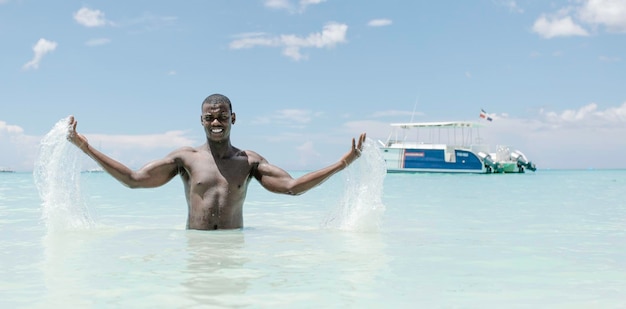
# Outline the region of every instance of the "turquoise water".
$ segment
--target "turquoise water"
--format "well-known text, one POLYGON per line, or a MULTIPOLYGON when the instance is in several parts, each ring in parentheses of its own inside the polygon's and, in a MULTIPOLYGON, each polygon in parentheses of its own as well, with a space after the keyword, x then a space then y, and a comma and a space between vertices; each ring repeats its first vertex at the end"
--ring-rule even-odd
POLYGON ((626 170, 541 171, 517 175, 490 175, 390 174, 385 176, 381 192, 382 211, 378 228, 364 231, 329 227, 326 220, 342 202, 349 177, 340 174, 306 194, 298 197, 276 195, 265 191, 256 182, 251 185, 244 210, 245 226, 244 230, 207 232, 185 230, 186 209, 180 181, 176 179, 162 188, 134 190, 123 187, 106 174, 80 174, 81 196, 92 222, 90 226, 50 231, 43 216, 43 205, 31 173, 0 174, 0 304, 2 308, 25 307, 165 307, 170 308, 209 307, 302 307, 487 308, 518 307, 569 308, 626 308, 626 224, 626 170))
POLYGON ((64 140, 66 121, 61 121, 42 142, 41 153, 33 173, 0 173, 0 308, 112 307, 137 308, 377 308, 626 308, 626 186, 626 170, 544 171, 522 174, 462 175, 438 174, 385 174, 379 154, 368 140, 361 159, 320 186, 298 197, 268 193, 256 183, 251 183, 244 209, 245 229, 224 231, 185 231, 186 209, 182 183, 178 178, 160 188, 130 190, 103 173, 80 173, 80 152, 64 140))

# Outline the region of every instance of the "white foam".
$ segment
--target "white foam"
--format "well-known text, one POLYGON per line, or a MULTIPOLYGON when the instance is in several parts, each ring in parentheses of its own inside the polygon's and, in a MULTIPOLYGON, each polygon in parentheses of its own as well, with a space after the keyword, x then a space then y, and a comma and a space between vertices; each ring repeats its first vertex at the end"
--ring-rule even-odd
POLYGON ((80 163, 80 150, 69 142, 66 138, 69 127, 69 117, 58 121, 51 130, 40 142, 39 154, 34 166, 33 176, 42 201, 42 218, 47 226, 48 232, 56 230, 71 230, 89 228, 93 223, 81 194, 80 177, 81 168, 80 163))
POLYGON ((383 184, 386 173, 386 168, 384 160, 380 151, 373 140, 366 139, 363 148, 361 157, 350 165, 344 172, 346 177, 344 194, 339 204, 330 211, 322 225, 326 228, 334 228, 343 230, 369 232, 378 231, 386 208, 382 202, 383 184))

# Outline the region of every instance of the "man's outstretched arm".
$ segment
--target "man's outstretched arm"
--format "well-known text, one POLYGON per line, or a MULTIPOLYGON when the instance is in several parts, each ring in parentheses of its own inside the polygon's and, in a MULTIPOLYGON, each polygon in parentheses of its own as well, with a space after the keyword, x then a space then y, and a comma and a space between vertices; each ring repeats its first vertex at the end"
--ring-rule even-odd
POLYGON ((95 161, 108 173, 121 183, 131 188, 147 188, 160 186, 166 183, 174 177, 178 171, 178 166, 176 158, 171 154, 165 158, 151 162, 140 169, 136 171, 131 170, 130 168, 106 155, 89 145, 88 141, 83 135, 76 132, 77 121, 70 115, 69 122, 69 127, 67 139, 95 161))
POLYGON ((287 172, 280 168, 264 161, 259 164, 254 177, 260 182, 263 187, 272 192, 294 195, 299 195, 317 186, 339 171, 344 169, 359 157, 366 137, 365 133, 360 135, 357 145, 353 137, 351 150, 344 155, 338 162, 319 170, 308 173, 296 179, 292 178, 287 172))

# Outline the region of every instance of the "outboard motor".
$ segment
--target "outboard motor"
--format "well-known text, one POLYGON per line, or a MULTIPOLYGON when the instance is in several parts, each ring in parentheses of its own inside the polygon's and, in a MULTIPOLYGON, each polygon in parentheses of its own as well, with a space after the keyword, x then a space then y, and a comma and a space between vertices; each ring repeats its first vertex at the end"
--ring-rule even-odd
POLYGON ((483 152, 479 152, 478 155, 483 161, 485 165, 488 169, 488 173, 492 169, 494 173, 498 173, 502 172, 503 169, 500 164, 496 162, 492 159, 490 155, 483 152))
POLYGON ((528 169, 532 171, 536 171, 536 167, 534 163, 528 161, 524 154, 517 150, 511 152, 511 158, 517 162, 518 166, 519 168, 520 166, 520 172, 524 172, 524 168, 528 169))

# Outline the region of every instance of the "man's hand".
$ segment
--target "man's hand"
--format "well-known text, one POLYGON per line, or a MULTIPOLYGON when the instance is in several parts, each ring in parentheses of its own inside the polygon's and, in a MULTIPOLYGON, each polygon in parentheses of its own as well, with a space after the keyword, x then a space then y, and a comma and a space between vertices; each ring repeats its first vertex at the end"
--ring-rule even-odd
POLYGON ((350 152, 343 156, 342 160, 347 168, 348 164, 349 165, 361 156, 361 152, 363 148, 363 144, 366 138, 366 133, 363 133, 359 136, 358 145, 353 137, 352 142, 352 146, 350 152))
POLYGON ((77 122, 73 116, 70 116, 69 119, 68 123, 68 127, 67 140, 74 144, 75 145, 82 150, 84 150, 88 145, 88 140, 82 135, 77 133, 76 130, 77 122))

